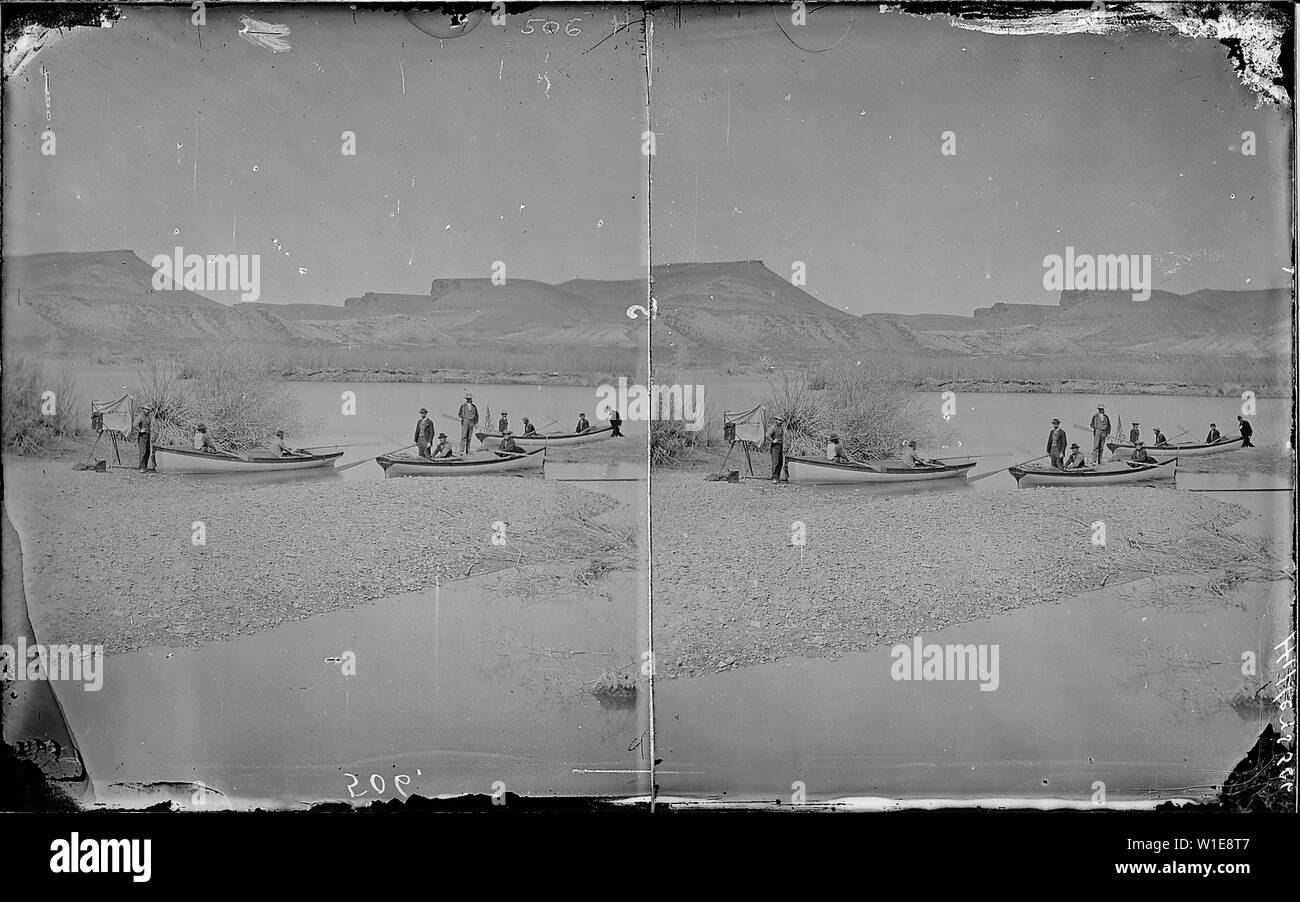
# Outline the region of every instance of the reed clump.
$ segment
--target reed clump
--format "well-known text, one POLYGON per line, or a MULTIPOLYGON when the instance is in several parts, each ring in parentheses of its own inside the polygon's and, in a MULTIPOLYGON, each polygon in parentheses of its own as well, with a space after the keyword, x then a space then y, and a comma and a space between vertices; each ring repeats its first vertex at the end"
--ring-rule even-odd
POLYGON ((3 413, 3 450, 24 455, 42 455, 54 452, 63 440, 74 439, 89 423, 89 407, 84 408, 73 378, 65 371, 51 377, 40 365, 18 358, 5 366, 0 374, 0 394, 3 413))

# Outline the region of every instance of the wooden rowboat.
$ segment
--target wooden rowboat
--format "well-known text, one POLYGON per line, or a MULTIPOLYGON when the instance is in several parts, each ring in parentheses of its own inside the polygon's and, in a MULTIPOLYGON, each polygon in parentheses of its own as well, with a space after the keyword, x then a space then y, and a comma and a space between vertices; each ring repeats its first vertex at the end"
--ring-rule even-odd
POLYGON ((1068 469, 1057 469, 1047 465, 1039 464, 1011 467, 1009 471, 1020 487, 1041 486, 1097 486, 1159 483, 1175 481, 1177 456, 1158 463, 1137 463, 1130 461, 1112 461, 1088 468, 1068 469))
POLYGON ((326 467, 333 467, 334 461, 343 456, 343 450, 326 453, 282 456, 267 450, 252 450, 240 453, 222 452, 204 452, 185 447, 158 445, 153 447, 155 464, 159 472, 178 474, 221 474, 290 471, 326 467))
POLYGON ((887 484, 959 478, 965 480, 968 471, 976 465, 974 461, 950 465, 913 467, 899 460, 883 460, 862 464, 835 462, 818 458, 790 456, 786 459, 791 482, 811 484, 887 484))
MULTIPOLYGON (((515 434, 514 439, 520 447, 531 449, 550 446, 582 444, 608 438, 612 433, 612 426, 594 429, 581 433, 555 433, 551 434, 533 433, 525 435, 515 434)), ((502 440, 501 433, 478 431, 476 436, 485 448, 497 448, 502 440)))
MULTIPOLYGON (((1169 444, 1161 446, 1147 445, 1148 452, 1155 454, 1171 454, 1177 456, 1202 456, 1236 450, 1242 447, 1243 437, 1221 440, 1216 443, 1199 443, 1169 444)), ((1115 459, 1122 460, 1130 458, 1134 449, 1133 443, 1119 441, 1108 441, 1105 446, 1113 452, 1115 459)))
POLYGON ((387 477, 408 476, 459 476, 486 475, 540 469, 544 466, 545 448, 540 448, 533 451, 515 454, 497 451, 483 452, 473 456, 460 458, 429 459, 405 454, 385 455, 376 458, 376 462, 382 467, 387 477))

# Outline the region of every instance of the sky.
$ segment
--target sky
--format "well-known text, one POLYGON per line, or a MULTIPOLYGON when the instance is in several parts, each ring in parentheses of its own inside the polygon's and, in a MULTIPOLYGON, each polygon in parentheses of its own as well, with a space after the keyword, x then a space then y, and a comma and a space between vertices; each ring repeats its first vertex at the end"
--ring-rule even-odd
MULTIPOLYGON (((510 277, 546 280, 643 278, 649 203, 654 263, 758 259, 787 278, 802 262, 812 294, 847 311, 968 314, 993 302, 1056 303, 1041 281, 1049 253, 1152 254, 1155 289, 1260 288, 1289 284, 1289 111, 1263 105, 1239 83, 1220 43, 1139 32, 1118 36, 988 35, 872 7, 811 7, 807 26, 789 24, 787 6, 663 8, 656 14, 650 83, 636 25, 609 37, 616 23, 641 18, 639 7, 550 5, 440 41, 396 13, 298 7, 208 8, 206 27, 192 26, 189 8, 128 9, 113 29, 80 30, 41 52, 5 89, 5 253, 131 248, 146 260, 181 245, 188 254, 260 253, 263 302, 337 303, 368 291, 425 293, 434 278, 487 277, 499 259, 510 277), (240 15, 254 15, 289 28, 289 52, 274 53, 239 36, 240 15), (640 152, 648 115, 656 136, 652 159, 640 152), (41 132, 57 134, 57 155, 41 156, 41 132), (356 156, 341 153, 343 131, 356 132, 356 156), (1257 155, 1239 152, 1246 130, 1256 132, 1257 155), (541 31, 546 16, 560 25, 558 35, 541 31)), ((208 293, 228 304, 239 294, 208 293)))
MULTIPOLYGON (((180 8, 129 9, 112 29, 81 29, 45 50, 5 90, 5 254, 130 248, 147 261, 157 253, 261 254, 262 302, 334 303, 367 291, 427 293, 434 278, 488 277, 499 259, 507 276, 559 282, 574 278, 627 279, 645 273, 648 198, 641 136, 646 128, 645 61, 626 30, 584 54, 613 30, 614 7, 557 8, 557 27, 511 15, 505 28, 485 20, 465 35, 440 41, 397 14, 314 7, 208 7, 206 27, 195 28, 188 4, 180 8), (238 36, 242 14, 289 26, 290 51, 273 53, 238 36), (47 128, 43 68, 48 72, 55 157, 40 155, 41 133, 47 128), (356 133, 356 155, 343 155, 343 132, 356 133)), ((205 292, 225 304, 238 301, 238 292, 205 292)))

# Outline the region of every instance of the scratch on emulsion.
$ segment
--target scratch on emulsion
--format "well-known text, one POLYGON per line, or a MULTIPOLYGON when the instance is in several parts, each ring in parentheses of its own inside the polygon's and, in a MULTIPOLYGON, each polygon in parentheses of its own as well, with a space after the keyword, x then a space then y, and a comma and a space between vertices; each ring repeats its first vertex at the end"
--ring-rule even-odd
POLYGON ((285 39, 292 33, 287 25, 275 24, 255 19, 243 14, 239 19, 243 26, 237 34, 255 46, 270 50, 274 52, 286 52, 291 50, 291 44, 285 39))
POLYGON ((404 67, 403 63, 399 59, 399 69, 401 73, 402 94, 405 95, 406 91, 404 71, 404 67))

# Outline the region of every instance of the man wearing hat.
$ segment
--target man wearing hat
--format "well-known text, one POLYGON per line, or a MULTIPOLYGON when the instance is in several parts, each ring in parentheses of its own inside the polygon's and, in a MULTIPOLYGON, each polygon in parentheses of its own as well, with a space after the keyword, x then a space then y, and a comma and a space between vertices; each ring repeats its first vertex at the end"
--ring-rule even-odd
POLYGON ((1052 468, 1061 469, 1066 452, 1067 435, 1064 430, 1060 428, 1060 418, 1052 418, 1052 427, 1047 440, 1046 452, 1050 456, 1052 468))
POLYGON ((469 453, 470 442, 474 427, 479 423, 479 414, 476 406, 472 400, 472 396, 467 393, 464 402, 460 407, 458 413, 461 426, 460 442, 462 455, 469 453))
POLYGON ((414 440, 418 448, 418 456, 427 459, 430 455, 430 446, 433 442, 434 430, 434 425, 428 417, 428 411, 425 407, 419 410, 420 415, 415 427, 414 440))
POLYGON ((1134 422, 1131 427, 1129 438, 1130 443, 1136 444, 1140 438, 1140 423, 1134 422))
POLYGON ((215 445, 208 433, 205 423, 199 423, 193 436, 192 442, 194 450, 209 453, 213 453, 219 450, 215 445))
POLYGON ((503 434, 509 430, 508 413, 502 410, 497 426, 497 432, 503 434))
POLYGON ((1242 447, 1254 447, 1252 441, 1253 431, 1253 427, 1242 415, 1238 415, 1237 418, 1239 425, 1239 433, 1243 439, 1242 447))
POLYGON ((510 453, 520 453, 521 449, 515 441, 511 430, 507 429, 502 432, 503 437, 499 446, 499 451, 510 453))
POLYGON ((899 459, 903 462, 913 467, 924 466, 931 466, 937 463, 921 457, 917 453, 917 442, 913 439, 904 442, 903 449, 899 459))
POLYGON ((1131 459, 1135 462, 1152 462, 1152 459, 1148 453, 1143 442, 1139 440, 1135 443, 1135 447, 1131 459))
POLYGON ((1215 423, 1211 423, 1209 431, 1206 438, 1206 444, 1214 444, 1221 441, 1221 435, 1215 423))
POLYGON ((535 425, 530 422, 529 418, 525 417, 521 419, 524 427, 523 433, 525 436, 537 433, 535 425))
POLYGON ((1092 457, 1095 463, 1101 463, 1106 440, 1111 431, 1111 424, 1103 406, 1098 404, 1097 411, 1090 423, 1093 433, 1093 446, 1092 457))
POLYGON ((576 433, 585 433, 591 428, 584 412, 579 414, 578 420, 573 431, 576 433))
POLYGON ((275 433, 276 437, 271 444, 271 450, 281 456, 297 456, 305 453, 298 449, 293 449, 285 442, 285 433, 283 429, 277 429, 275 433))
POLYGON ((432 453, 432 459, 444 459, 454 457, 454 450, 451 444, 447 441, 447 437, 446 433, 438 433, 438 442, 432 453))
POLYGON ((1168 441, 1159 426, 1155 426, 1153 431, 1154 433, 1153 447, 1164 447, 1168 445, 1168 441))
POLYGON ((1070 446, 1070 454, 1064 463, 1064 469, 1084 468, 1086 464, 1086 460, 1080 450, 1078 443, 1072 443, 1070 446))
POLYGON ((140 456, 138 468, 140 472, 157 469, 152 459, 153 451, 151 441, 152 419, 153 406, 149 404, 142 404, 134 422, 140 456))
POLYGON ((784 426, 785 418, 779 415, 774 417, 772 424, 767 431, 767 439, 770 444, 770 451, 772 466, 771 482, 776 483, 784 477, 785 482, 789 481, 788 467, 783 453, 784 437, 784 426))
POLYGON ((827 461, 836 462, 850 463, 851 461, 845 450, 837 434, 832 433, 829 437, 826 452, 827 461))

